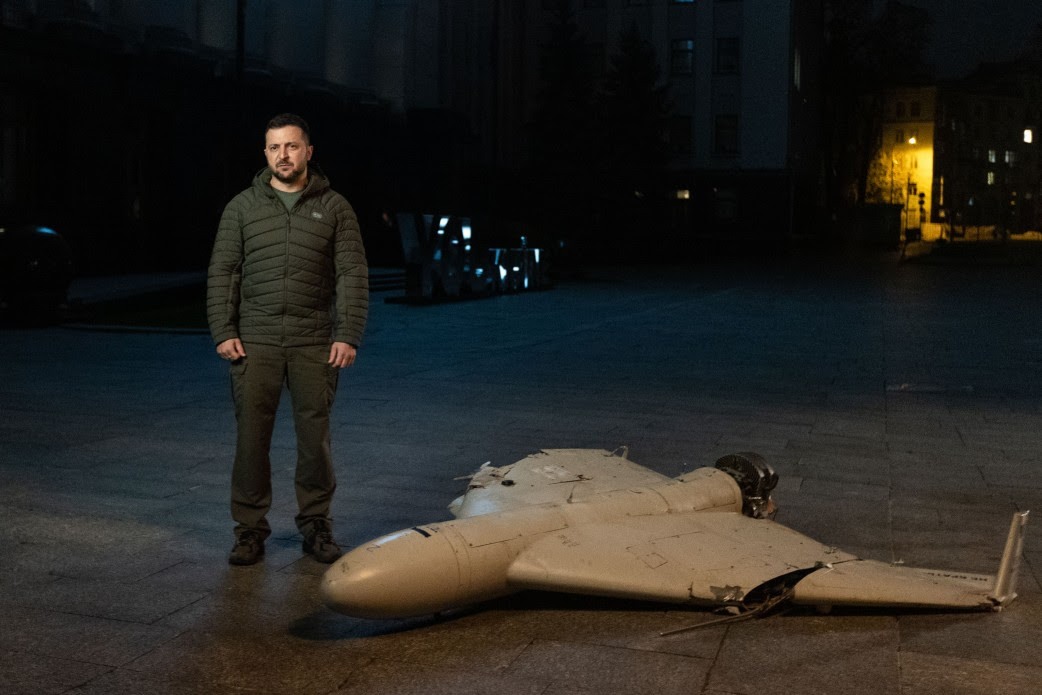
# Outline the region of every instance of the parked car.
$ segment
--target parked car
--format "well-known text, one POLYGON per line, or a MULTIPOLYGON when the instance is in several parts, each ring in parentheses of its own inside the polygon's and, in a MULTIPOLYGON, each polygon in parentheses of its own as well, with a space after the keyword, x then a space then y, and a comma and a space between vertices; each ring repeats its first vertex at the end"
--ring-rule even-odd
POLYGON ((0 227, 0 314, 12 319, 34 323, 53 321, 67 301, 67 294, 73 271, 73 262, 71 248, 58 232, 48 227, 28 224, 0 227))

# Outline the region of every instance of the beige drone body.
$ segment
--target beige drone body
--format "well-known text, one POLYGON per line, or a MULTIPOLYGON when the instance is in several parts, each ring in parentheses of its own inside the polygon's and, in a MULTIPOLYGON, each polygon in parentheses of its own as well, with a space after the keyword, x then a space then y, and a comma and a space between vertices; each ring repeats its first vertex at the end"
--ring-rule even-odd
POLYGON ((457 519, 400 530, 364 544, 343 556, 323 576, 322 591, 325 602, 336 611, 363 618, 399 618, 430 614, 528 589, 534 589, 696 605, 728 605, 748 609, 778 599, 808 605, 896 606, 996 610, 1013 599, 1027 512, 1014 515, 999 571, 994 575, 912 568, 863 559, 818 542, 766 518, 776 476, 754 453, 722 458, 717 468, 699 468, 674 480, 631 462, 622 454, 599 450, 559 449, 540 452, 506 467, 485 466, 472 476, 467 492, 449 506, 457 519))

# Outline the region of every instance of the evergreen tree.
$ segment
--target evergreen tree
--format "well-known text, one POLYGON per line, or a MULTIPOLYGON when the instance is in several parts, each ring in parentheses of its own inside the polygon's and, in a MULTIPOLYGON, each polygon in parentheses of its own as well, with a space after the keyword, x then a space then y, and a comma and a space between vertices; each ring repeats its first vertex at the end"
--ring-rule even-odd
POLYGON ((540 56, 539 71, 541 82, 531 125, 531 189, 537 214, 546 228, 558 237, 568 237, 574 239, 593 238, 590 171, 593 140, 593 83, 587 60, 588 49, 584 38, 579 34, 570 0, 559 0, 551 15, 549 40, 540 56))
POLYGON ((883 93, 886 88, 922 79, 929 74, 923 56, 926 45, 929 16, 925 10, 889 0, 881 13, 877 13, 874 0, 825 0, 826 25, 823 121, 826 133, 826 189, 829 206, 834 212, 843 206, 864 202, 869 184, 869 173, 876 156, 883 93))
POLYGON ((650 215, 657 211, 662 180, 668 160, 664 137, 670 108, 666 86, 659 83, 660 71, 652 46, 642 39, 635 23, 620 34, 618 52, 612 56, 610 69, 598 101, 600 144, 599 156, 601 191, 609 197, 605 202, 607 209, 621 212, 623 220, 639 209, 650 215))
POLYGON ((560 171, 571 171, 582 167, 588 156, 588 142, 582 135, 588 133, 593 114, 592 81, 586 61, 586 42, 578 32, 570 0, 560 0, 551 15, 550 38, 540 57, 539 68, 540 85, 532 126, 532 148, 533 160, 538 166, 560 171))

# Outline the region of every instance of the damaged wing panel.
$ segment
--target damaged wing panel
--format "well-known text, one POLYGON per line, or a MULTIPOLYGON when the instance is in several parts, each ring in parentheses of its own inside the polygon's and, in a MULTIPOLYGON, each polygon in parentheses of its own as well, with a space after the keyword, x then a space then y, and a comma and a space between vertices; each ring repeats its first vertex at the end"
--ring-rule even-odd
POLYGON ((695 512, 631 518, 619 523, 585 525, 548 536, 530 545, 513 563, 507 573, 510 584, 519 588, 593 594, 613 597, 688 603, 712 604, 739 600, 749 591, 773 579, 798 569, 858 559, 768 520, 753 520, 736 513, 723 512, 711 513, 695 512))

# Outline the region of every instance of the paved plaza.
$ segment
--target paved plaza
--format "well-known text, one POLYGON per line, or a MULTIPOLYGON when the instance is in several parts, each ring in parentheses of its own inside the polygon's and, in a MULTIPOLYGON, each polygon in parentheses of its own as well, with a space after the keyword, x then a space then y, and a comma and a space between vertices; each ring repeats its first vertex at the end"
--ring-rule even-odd
POLYGON ((590 272, 547 291, 420 307, 382 301, 389 293, 374 293, 370 325, 357 365, 343 374, 334 414, 334 455, 340 484, 334 506, 335 533, 345 549, 399 528, 450 518, 446 505, 462 490, 464 476, 486 461, 502 466, 545 447, 629 448, 631 459, 672 477, 738 450, 761 452, 780 472, 778 521, 847 551, 887 562, 994 573, 1013 511, 1032 509, 1017 599, 1006 611, 985 614, 843 609, 824 616, 804 609, 662 637, 660 632, 714 619, 708 610, 528 592, 446 616, 384 622, 348 618, 325 609, 317 593, 324 566, 303 555, 293 521, 294 442, 288 408, 282 408, 273 451, 275 503, 267 555, 259 565, 239 569, 225 563, 233 540, 227 491, 235 435, 226 368, 205 333, 111 331, 64 327, 0 330, 0 691, 6 695, 415 693, 457 695, 693 694, 740 695, 1001 693, 1007 695, 1042 693, 1042 268, 1032 263, 913 263, 884 253, 869 257, 794 256, 777 261, 726 259, 681 268, 590 272))

